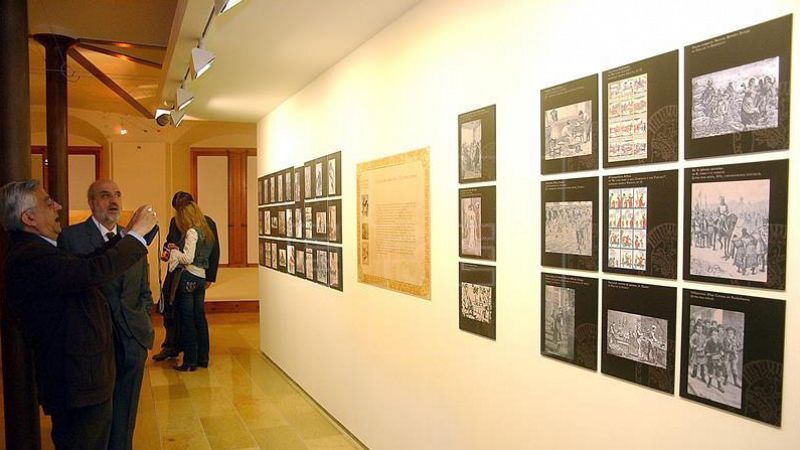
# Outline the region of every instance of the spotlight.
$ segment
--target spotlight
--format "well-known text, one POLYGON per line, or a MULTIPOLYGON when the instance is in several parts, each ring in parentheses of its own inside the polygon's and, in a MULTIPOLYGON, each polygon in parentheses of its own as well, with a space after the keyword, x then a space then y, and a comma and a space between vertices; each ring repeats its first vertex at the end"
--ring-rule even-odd
POLYGON ((227 11, 235 6, 243 0, 215 0, 215 3, 217 14, 221 14, 227 11))
POLYGON ((155 120, 158 125, 162 127, 167 125, 170 120, 170 111, 163 109, 156 109, 155 120))
POLYGON ((184 119, 185 113, 184 111, 177 110, 173 110, 170 114, 173 123, 175 127, 178 127, 184 119))
POLYGON ((202 48, 202 41, 199 47, 193 48, 191 54, 191 74, 193 79, 197 79, 210 68, 215 59, 215 54, 202 48))
POLYGON ((189 91, 183 87, 179 87, 176 92, 175 108, 178 110, 182 110, 187 106, 193 101, 193 94, 189 91))

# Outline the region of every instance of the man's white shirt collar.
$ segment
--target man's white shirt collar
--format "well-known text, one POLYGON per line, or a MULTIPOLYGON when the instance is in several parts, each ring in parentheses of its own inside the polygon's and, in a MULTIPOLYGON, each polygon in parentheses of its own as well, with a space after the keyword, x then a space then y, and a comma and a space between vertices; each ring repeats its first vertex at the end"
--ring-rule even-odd
POLYGON ((91 218, 94 223, 100 232, 105 242, 109 240, 107 236, 108 233, 112 233, 117 234, 117 226, 115 225, 113 230, 110 230, 105 227, 92 215, 91 218))
POLYGON ((37 234, 37 236, 38 236, 52 245, 56 247, 57 247, 57 241, 49 238, 42 235, 37 234))

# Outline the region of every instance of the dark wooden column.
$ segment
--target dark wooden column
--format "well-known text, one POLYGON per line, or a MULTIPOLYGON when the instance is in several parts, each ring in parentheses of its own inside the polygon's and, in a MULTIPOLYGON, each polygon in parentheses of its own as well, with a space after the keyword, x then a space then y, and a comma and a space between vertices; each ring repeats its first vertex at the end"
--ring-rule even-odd
MULTIPOLYGON (((27 0, 0 0, 0 60, 5 68, 0 71, 0 162, 0 186, 12 181, 27 179, 31 177, 30 132, 30 110, 27 0)), ((5 418, 5 447, 9 449, 40 449, 40 428, 31 355, 24 343, 18 321, 8 310, 5 295, 4 271, 0 269, 0 334, 2 342, 3 387, 5 418)), ((4 267, 7 245, 7 235, 0 229, 0 267, 4 267)))
POLYGON ((46 67, 46 116, 47 150, 45 156, 46 165, 45 176, 48 181, 48 194, 64 207, 61 212, 61 222, 64 227, 68 224, 69 199, 68 194, 68 167, 67 158, 68 138, 67 125, 68 111, 67 88, 67 51, 76 43, 75 39, 60 35, 46 34, 38 34, 33 37, 45 47, 46 67))

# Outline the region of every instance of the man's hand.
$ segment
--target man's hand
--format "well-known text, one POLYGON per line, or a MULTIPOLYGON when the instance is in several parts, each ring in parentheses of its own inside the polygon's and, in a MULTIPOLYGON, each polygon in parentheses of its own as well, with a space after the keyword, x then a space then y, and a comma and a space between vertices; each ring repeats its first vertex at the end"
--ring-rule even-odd
POLYGON ((210 288, 211 286, 212 288, 213 282, 207 281, 206 281, 205 284, 205 288, 206 290, 210 288))
POLYGON ((140 236, 144 236, 153 229, 157 222, 156 214, 151 205, 143 205, 136 210, 126 229, 127 232, 134 232, 140 236))

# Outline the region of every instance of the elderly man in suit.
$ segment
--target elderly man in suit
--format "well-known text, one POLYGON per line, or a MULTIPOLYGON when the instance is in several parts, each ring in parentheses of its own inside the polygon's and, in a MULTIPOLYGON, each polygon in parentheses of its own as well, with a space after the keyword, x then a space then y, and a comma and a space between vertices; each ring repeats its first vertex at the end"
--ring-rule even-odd
MULTIPOLYGON (((113 419, 108 449, 115 450, 132 450, 133 434, 142 380, 148 349, 152 348, 154 333, 150 313, 153 302, 149 283, 147 259, 143 258, 117 278, 103 285, 101 289, 110 307, 113 325, 116 369, 116 377, 113 398, 113 419)), ((88 187, 87 198, 92 214, 85 222, 65 228, 58 237, 58 247, 71 253, 83 255, 90 254, 102 247, 119 232, 118 222, 122 211, 122 194, 117 184, 110 180, 97 180, 88 187)))
POLYGON ((114 386, 115 372, 111 317, 108 305, 100 289, 146 257, 147 249, 144 237, 155 226, 156 218, 152 206, 143 206, 137 210, 126 229, 105 246, 91 255, 77 256, 56 247, 56 241, 61 231, 58 212, 62 208, 42 188, 37 180, 10 183, 0 188, 0 222, 10 235, 10 247, 5 266, 8 303, 12 313, 19 319, 26 342, 33 350, 39 403, 47 414, 52 416, 52 439, 57 449, 80 449, 103 450, 107 448, 111 426, 112 393, 114 386))

